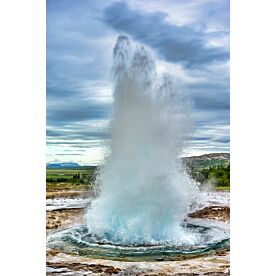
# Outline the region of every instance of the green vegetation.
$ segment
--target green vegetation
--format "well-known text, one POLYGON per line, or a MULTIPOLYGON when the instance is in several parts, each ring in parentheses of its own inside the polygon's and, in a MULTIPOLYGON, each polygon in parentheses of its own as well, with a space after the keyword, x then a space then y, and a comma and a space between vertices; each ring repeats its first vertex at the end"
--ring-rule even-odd
POLYGON ((202 185, 202 186, 211 184, 217 190, 230 190, 230 157, 229 153, 214 153, 212 154, 204 154, 206 155, 188 157, 183 159, 183 162, 187 169, 190 176, 202 185))
POLYGON ((63 184, 67 186, 83 185, 90 185, 91 182, 93 182, 96 175, 96 167, 82 167, 78 168, 55 168, 47 169, 46 172, 46 180, 47 186, 52 185, 59 185, 63 184))
POLYGON ((222 166, 220 165, 225 166, 229 165, 229 161, 227 160, 211 159, 213 160, 194 160, 192 163, 192 165, 193 169, 198 170, 202 170, 213 167, 222 166))
POLYGON ((215 187, 215 190, 218 191, 223 191, 230 192, 230 186, 226 187, 215 187))
POLYGON ((200 171, 204 169, 221 165, 226 166, 230 165, 230 154, 228 153, 213 153, 209 154, 205 154, 200 156, 195 156, 187 157, 183 158, 183 163, 189 168, 196 171, 200 171))
MULTIPOLYGON (((202 185, 207 185, 211 183, 214 185, 216 190, 230 190, 230 157, 226 154, 210 154, 197 157, 190 157, 183 159, 183 163, 184 163, 187 169, 190 176, 202 185)), ((81 166, 83 167, 71 168, 47 168, 46 173, 46 177, 47 189, 63 189, 86 189, 90 188, 91 183, 93 183, 96 177, 97 171, 97 167, 89 166, 81 166)))
POLYGON ((189 173, 194 180, 195 178, 195 180, 203 185, 212 182, 215 186, 217 190, 222 190, 226 188, 230 188, 230 164, 226 165, 224 165, 220 164, 220 165, 209 167, 202 169, 196 169, 193 167, 189 167, 189 173))
POLYGON ((229 187, 230 185, 230 165, 226 166, 220 165, 219 166, 215 166, 207 169, 202 170, 201 173, 204 177, 206 179, 211 181, 214 180, 216 184, 216 187, 229 187))

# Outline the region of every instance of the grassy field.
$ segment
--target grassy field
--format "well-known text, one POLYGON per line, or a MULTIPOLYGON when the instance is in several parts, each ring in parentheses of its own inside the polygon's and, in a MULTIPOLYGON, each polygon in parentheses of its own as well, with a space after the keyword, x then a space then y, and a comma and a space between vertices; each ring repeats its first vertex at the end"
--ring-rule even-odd
POLYGON ((217 191, 221 191, 230 192, 230 186, 226 187, 215 187, 216 192, 217 191))
POLYGON ((47 169, 46 174, 47 181, 48 180, 52 179, 53 181, 62 178, 69 179, 73 179, 73 177, 79 174, 80 174, 81 179, 86 179, 91 173, 91 169, 83 168, 79 168, 69 169, 63 168, 61 169, 47 169))
MULTIPOLYGON (((59 190, 66 189, 64 190, 76 189, 74 190, 90 189, 94 182, 96 177, 97 167, 82 166, 84 167, 70 168, 47 168, 46 173, 46 177, 47 191, 54 190, 59 190)), ((203 186, 211 181, 216 183, 215 190, 219 191, 221 190, 230 191, 230 160, 222 160, 218 159, 208 160, 196 158, 191 158, 186 165, 189 175, 203 186)))
POLYGON ((46 184, 47 190, 59 190, 64 189, 68 190, 72 189, 76 190, 81 190, 90 188, 91 184, 94 181, 96 173, 96 167, 80 167, 78 168, 46 168, 46 184))

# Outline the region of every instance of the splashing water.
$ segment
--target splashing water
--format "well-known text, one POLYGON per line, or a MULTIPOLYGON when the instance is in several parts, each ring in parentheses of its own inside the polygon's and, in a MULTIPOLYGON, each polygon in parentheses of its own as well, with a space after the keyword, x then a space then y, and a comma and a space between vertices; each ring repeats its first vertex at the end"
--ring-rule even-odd
POLYGON ((183 219, 187 214, 190 205, 197 195, 197 186, 189 177, 183 168, 177 156, 188 133, 189 125, 189 110, 188 105, 179 100, 178 92, 170 76, 159 77, 155 70, 155 65, 147 50, 139 45, 134 50, 128 37, 120 35, 114 49, 113 56, 114 60, 113 69, 115 82, 113 119, 111 128, 112 138, 110 146, 110 153, 97 179, 101 189, 100 196, 93 201, 87 213, 87 225, 90 232, 100 238, 121 244, 157 244, 162 242, 177 244, 196 244, 196 236, 181 226, 183 219))
POLYGON ((51 248, 74 254, 96 258, 133 261, 166 260, 180 260, 184 258, 202 255, 212 251, 224 249, 229 250, 229 228, 209 221, 183 220, 191 209, 191 204, 198 198, 197 185, 190 179, 177 156, 183 148, 183 143, 189 134, 189 104, 181 99, 179 92, 170 76, 166 75, 161 77, 157 75, 154 63, 147 50, 141 47, 132 48, 129 39, 125 36, 120 36, 114 49, 114 106, 111 133, 110 153, 95 183, 100 187, 100 195, 93 200, 87 214, 87 224, 68 228, 50 234, 47 238, 47 245, 51 248))

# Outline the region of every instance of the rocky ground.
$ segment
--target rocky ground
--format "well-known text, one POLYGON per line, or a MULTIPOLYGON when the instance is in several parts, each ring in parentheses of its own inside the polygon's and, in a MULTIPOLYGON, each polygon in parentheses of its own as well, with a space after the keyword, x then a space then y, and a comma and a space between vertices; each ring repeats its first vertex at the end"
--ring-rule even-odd
POLYGON ((64 186, 58 187, 59 186, 55 186, 53 187, 47 187, 46 196, 47 199, 64 198, 83 198, 90 197, 92 196, 92 192, 86 187, 77 187, 75 189, 69 188, 66 189, 64 186))
POLYGON ((83 222, 84 220, 85 209, 81 208, 76 208, 72 209, 61 209, 57 210, 49 211, 46 212, 46 225, 47 233, 52 232, 51 230, 64 228, 73 224, 78 224, 83 222))
POLYGON ((229 254, 226 252, 222 252, 213 256, 200 257, 183 261, 144 262, 126 262, 106 260, 86 258, 77 256, 71 256, 67 254, 52 252, 48 252, 47 260, 47 275, 144 275, 159 276, 164 275, 203 276, 221 276, 230 275, 229 264, 229 254))
POLYGON ((230 219, 230 207, 226 206, 207 206, 209 207, 204 207, 204 208, 189 214, 189 217, 193 218, 212 219, 221 221, 227 223, 229 223, 230 219))
MULTIPOLYGON (((47 248, 47 275, 111 275, 148 275, 155 276, 160 275, 207 276, 217 276, 230 275, 230 270, 229 251, 224 251, 217 252, 210 255, 179 261, 145 262, 127 262, 107 260, 87 258, 79 256, 75 256, 47 248)), ((47 234, 67 227, 71 225, 82 223, 84 222, 85 208, 62 208, 54 210, 50 210, 46 212, 46 222, 47 234)), ((207 206, 190 214, 188 217, 215 220, 228 224, 230 217, 230 210, 229 206, 214 205, 216 206, 207 206)), ((88 197, 87 191, 51 191, 51 194, 47 193, 47 198, 63 198, 88 197)))

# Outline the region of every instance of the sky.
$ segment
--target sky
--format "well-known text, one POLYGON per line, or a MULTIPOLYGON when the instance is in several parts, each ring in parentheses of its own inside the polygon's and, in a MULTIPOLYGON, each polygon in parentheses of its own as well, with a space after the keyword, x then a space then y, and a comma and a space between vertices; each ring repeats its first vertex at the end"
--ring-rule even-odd
POLYGON ((109 139, 108 130, 108 124, 110 119, 113 100, 111 70, 113 48, 119 34, 126 34, 135 42, 146 46, 151 52, 155 58, 157 71, 161 72, 165 70, 176 76, 184 93, 192 99, 193 105, 192 113, 193 123, 193 130, 188 149, 188 155, 196 155, 214 152, 229 152, 230 130, 229 61, 229 0, 130 0, 126 1, 74 0, 47 0, 46 54, 47 138, 47 162, 76 162, 82 165, 96 165, 101 163, 104 157, 104 142, 109 139))

